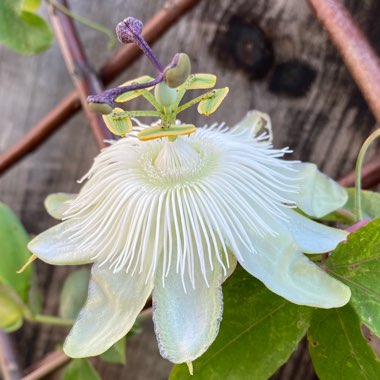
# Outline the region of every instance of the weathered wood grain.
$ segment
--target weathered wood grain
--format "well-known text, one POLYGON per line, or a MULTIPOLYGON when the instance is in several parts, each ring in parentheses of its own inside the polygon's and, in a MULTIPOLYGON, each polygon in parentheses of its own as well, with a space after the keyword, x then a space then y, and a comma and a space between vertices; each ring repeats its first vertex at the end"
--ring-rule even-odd
MULTIPOLYGON (((315 162, 327 173, 336 178, 352 169, 359 147, 374 126, 374 120, 332 45, 303 0, 203 0, 197 8, 191 12, 154 47, 165 65, 177 51, 186 51, 193 59, 193 71, 212 72, 218 75, 220 86, 229 85, 230 93, 223 107, 209 119, 199 116, 193 111, 185 112, 182 119, 199 125, 223 121, 232 126, 250 109, 256 108, 269 113, 272 118, 276 146, 290 146, 294 151, 292 158, 315 162), (257 26, 261 30, 273 52, 273 60, 265 61, 263 79, 253 79, 258 73, 251 69, 253 56, 264 53, 257 47, 258 40, 252 40, 252 32, 258 38, 257 26), (233 44, 222 44, 231 31, 231 20, 235 16, 233 44), (233 60, 233 52, 239 52, 240 61, 233 60)), ((76 182, 88 169, 97 150, 83 116, 79 114, 40 149, 2 177, 0 181, 0 200, 10 205, 31 233, 37 233, 55 223, 43 210, 43 199, 47 194, 58 191, 76 192, 79 187, 76 182)), ((36 57, 21 57, 0 46, 0 106, 1 116, 0 149, 4 149, 19 138, 72 88, 63 60, 55 44, 48 52, 36 57)), ((128 363, 126 367, 96 364, 104 379, 116 378, 146 380, 166 379, 171 366, 159 357, 151 326, 140 336, 132 338, 128 345, 128 363)), ((147 20, 165 1, 134 0, 84 1, 74 0, 70 2, 75 11, 112 28, 123 17, 128 15, 147 20)), ((26 325, 16 336, 22 364, 25 367, 40 358, 65 337, 65 329, 26 325)), ((378 0, 345 0, 346 4, 370 38, 376 49, 380 53, 380 6, 378 0)), ((44 312, 56 314, 60 287, 70 267, 57 268, 38 263, 39 282, 44 293, 44 312)), ((112 52, 107 51, 105 37, 79 25, 89 58, 98 68, 112 52)), ((277 378, 288 379, 311 379, 313 375, 306 359, 298 366, 289 366, 280 372, 277 378)), ((155 73, 146 60, 140 60, 121 77, 120 81, 141 75, 155 73)))

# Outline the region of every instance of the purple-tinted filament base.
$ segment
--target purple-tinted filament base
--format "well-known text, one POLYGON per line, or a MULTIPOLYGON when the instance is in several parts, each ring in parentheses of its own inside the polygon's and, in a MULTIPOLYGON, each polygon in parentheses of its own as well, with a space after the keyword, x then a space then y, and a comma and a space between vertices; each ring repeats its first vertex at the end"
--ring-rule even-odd
POLYGON ((87 103, 94 103, 109 104, 112 108, 114 105, 115 99, 122 94, 129 91, 137 90, 146 88, 154 86, 163 80, 163 75, 161 72, 153 81, 146 83, 137 83, 126 86, 123 86, 110 89, 96 95, 91 95, 87 97, 87 103))

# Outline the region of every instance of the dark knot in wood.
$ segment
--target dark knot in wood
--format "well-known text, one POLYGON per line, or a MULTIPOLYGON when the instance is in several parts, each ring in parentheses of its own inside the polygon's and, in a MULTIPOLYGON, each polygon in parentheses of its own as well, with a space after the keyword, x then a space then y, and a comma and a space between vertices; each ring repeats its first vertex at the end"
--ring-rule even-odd
POLYGON ((291 60, 286 62, 276 65, 269 84, 269 90, 274 93, 284 95, 291 97, 302 97, 308 92, 317 75, 317 71, 306 62, 298 60, 291 60))
POLYGON ((213 44, 212 49, 216 54, 220 61, 226 64, 233 69, 241 69, 245 71, 251 79, 260 79, 266 76, 273 64, 274 58, 272 44, 258 25, 251 21, 248 21, 237 15, 231 16, 226 25, 221 24, 216 33, 213 44))

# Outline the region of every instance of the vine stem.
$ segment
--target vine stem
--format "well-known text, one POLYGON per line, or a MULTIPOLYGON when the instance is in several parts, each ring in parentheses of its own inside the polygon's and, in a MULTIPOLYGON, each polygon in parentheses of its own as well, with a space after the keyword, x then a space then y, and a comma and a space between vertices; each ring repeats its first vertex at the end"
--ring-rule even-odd
POLYGON ((359 152, 358 157, 356 162, 355 173, 355 215, 358 222, 363 219, 362 210, 361 198, 362 182, 362 169, 365 156, 370 146, 380 135, 380 129, 377 129, 365 140, 359 152))
POLYGON ((70 8, 66 0, 57 0, 53 2, 48 1, 48 9, 53 29, 66 65, 68 71, 79 96, 79 98, 87 120, 91 128, 97 144, 101 148, 108 146, 104 140, 114 139, 114 135, 110 132, 105 124, 101 115, 91 112, 87 103, 87 97, 91 94, 102 92, 102 86, 94 71, 88 61, 83 47, 72 19, 66 14, 56 7, 60 5, 69 10, 70 8))
POLYGON ((116 43, 116 38, 111 30, 87 18, 83 17, 76 13, 71 11, 70 9, 66 7, 62 4, 53 0, 46 0, 47 3, 50 4, 56 8, 61 12, 68 16, 72 19, 92 29, 104 34, 108 37, 108 48, 113 48, 116 43))
POLYGON ((340 0, 308 0, 309 4, 319 20, 329 35, 331 40, 334 44, 367 102, 379 125, 380 125, 380 61, 367 39, 349 12, 340 0))
POLYGON ((47 354, 43 359, 38 362, 34 363, 31 367, 26 370, 23 378, 22 376, 22 380, 38 380, 43 378, 64 365, 72 359, 66 355, 63 351, 54 351, 47 354))
MULTIPOLYGON (((62 125, 78 112, 81 108, 81 104, 76 91, 72 91, 62 101, 47 114, 17 142, 5 151, 0 154, 0 174, 5 172, 22 159, 37 148, 44 142, 62 125)), ((180 19, 184 15, 200 2, 200 0, 178 0, 170 2, 159 10, 152 18, 145 23, 142 35, 148 43, 152 44, 156 41, 180 19)), ((102 67, 98 75, 102 83, 106 85, 114 80, 142 54, 141 50, 133 44, 122 46, 102 67)))
POLYGON ((9 335, 0 328, 0 361, 1 373, 4 379, 5 380, 18 380, 21 378, 21 374, 12 341, 9 335))
POLYGON ((42 314, 38 314, 28 319, 31 322, 41 323, 42 324, 46 324, 58 326, 62 326, 71 327, 73 324, 73 320, 65 319, 59 317, 48 315, 42 314))
MULTIPOLYGON (((51 373, 65 364, 72 359, 62 351, 53 351, 45 356, 41 361, 34 364, 29 368, 25 371, 25 375, 21 380, 38 380, 51 373)), ((146 320, 151 318, 153 314, 153 307, 149 306, 141 311, 137 318, 137 322, 142 322, 146 320)), ((20 376, 18 377, 11 380, 19 380, 20 376)))

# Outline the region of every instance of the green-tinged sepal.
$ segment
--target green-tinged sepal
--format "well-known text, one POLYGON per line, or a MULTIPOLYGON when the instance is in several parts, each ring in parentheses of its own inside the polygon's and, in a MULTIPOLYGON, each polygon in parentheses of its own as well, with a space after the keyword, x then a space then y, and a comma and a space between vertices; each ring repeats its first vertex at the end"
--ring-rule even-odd
POLYGON ((199 103, 197 109, 199 113, 208 116, 217 110, 221 103, 228 93, 230 88, 226 87, 225 88, 217 89, 213 90, 210 96, 203 100, 199 103))
MULTIPOLYGON (((109 115, 103 115, 103 119, 108 129, 114 134, 123 137, 132 130, 132 123, 131 119, 127 116, 125 116, 122 118, 113 118, 113 114, 109 115)), ((119 108, 115 108, 115 110, 113 111, 119 112, 123 112, 123 109, 119 108)))
POLYGON ((45 208, 49 214, 51 216, 56 219, 63 219, 65 211, 70 207, 70 201, 76 198, 77 194, 63 193, 54 193, 48 195, 45 199, 44 204, 45 208))
POLYGON ((167 85, 171 88, 175 88, 179 86, 185 82, 189 76, 191 72, 191 64, 190 59, 188 55, 184 53, 180 53, 175 56, 174 60, 176 60, 175 65, 172 67, 168 66, 165 70, 164 74, 164 78, 167 85))
POLYGON ((161 125, 154 126, 143 130, 139 132, 137 136, 139 140, 144 141, 151 140, 159 138, 167 137, 171 138, 183 135, 188 135, 196 131, 196 126, 189 124, 184 124, 178 125, 172 124, 169 128, 165 128, 161 125))
MULTIPOLYGON (((115 100, 117 102, 126 102, 131 100, 141 95, 141 91, 139 90, 132 90, 124 93, 118 96, 115 100)), ((145 75, 140 77, 139 77, 124 83, 120 86, 118 87, 129 86, 135 84, 143 84, 151 82, 154 80, 152 77, 145 75)), ((153 88, 155 86, 151 86, 146 89, 149 90, 153 88)))
POLYGON ((161 82, 155 86, 154 93, 155 97, 159 104, 163 105, 164 106, 168 106, 172 105, 175 101, 177 97, 177 93, 176 89, 172 88, 170 88, 165 82, 161 82))
POLYGON ((186 85, 186 89, 188 90, 193 89, 205 89, 212 88, 216 85, 217 78, 215 75, 206 73, 195 73, 197 74, 192 74, 187 82, 184 86, 186 85))
POLYGON ((89 102, 88 105, 89 109, 93 112, 95 112, 99 113, 103 115, 107 115, 111 113, 113 110, 112 106, 111 105, 107 103, 103 103, 89 102))

